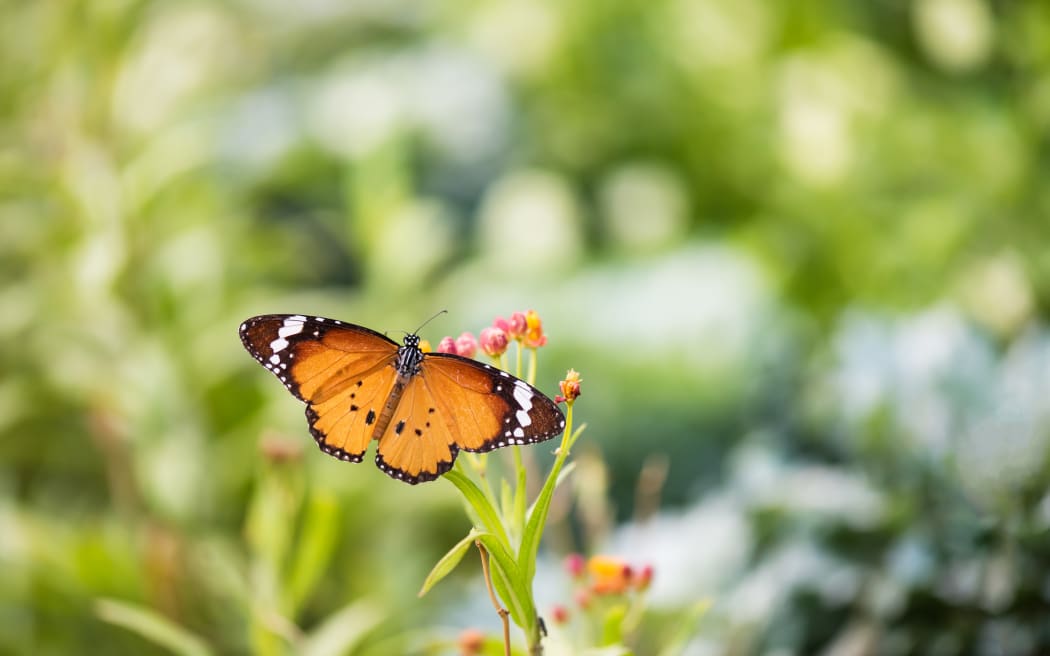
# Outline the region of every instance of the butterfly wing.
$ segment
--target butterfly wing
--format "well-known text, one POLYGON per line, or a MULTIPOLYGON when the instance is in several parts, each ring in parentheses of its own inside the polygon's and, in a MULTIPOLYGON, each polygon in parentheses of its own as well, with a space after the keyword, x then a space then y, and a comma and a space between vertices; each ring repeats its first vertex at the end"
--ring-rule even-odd
POLYGON ((561 434, 565 424, 564 415, 554 402, 529 384, 498 369, 473 360, 448 354, 432 353, 425 356, 419 373, 408 382, 395 415, 379 442, 376 458, 377 466, 393 477, 413 484, 434 479, 450 469, 459 450, 483 452, 514 444, 528 444, 546 440, 561 434))
POLYGON ((292 394, 307 404, 306 414, 315 440, 323 451, 340 459, 359 462, 372 437, 373 426, 390 392, 397 374, 394 366, 398 345, 384 335, 363 327, 330 319, 297 315, 264 315, 249 319, 240 326, 241 341, 252 356, 277 376, 292 394))

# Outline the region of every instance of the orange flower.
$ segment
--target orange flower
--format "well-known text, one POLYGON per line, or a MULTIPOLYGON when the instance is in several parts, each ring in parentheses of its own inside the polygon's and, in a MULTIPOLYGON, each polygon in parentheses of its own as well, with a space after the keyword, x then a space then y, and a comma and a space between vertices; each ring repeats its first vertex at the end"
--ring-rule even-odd
POLYGON ((544 346, 547 342, 547 337, 543 332, 542 323, 538 313, 533 310, 529 310, 525 315, 526 327, 524 338, 524 345, 530 348, 538 348, 544 346))
POLYGON ((420 350, 424 353, 428 353, 433 352, 432 344, 427 340, 421 339, 419 345, 420 350))
POLYGON ((580 374, 571 368, 567 373, 565 379, 559 382, 561 394, 555 397, 555 401, 559 403, 565 401, 571 403, 581 394, 580 385, 582 381, 580 374))
POLYGON ((477 629, 470 628, 462 631, 458 640, 459 652, 461 656, 474 656, 482 653, 485 643, 485 635, 477 629))
POLYGON ((631 580, 631 567, 624 561, 615 557, 598 555, 590 558, 588 562, 588 568, 593 580, 591 588, 594 594, 602 595, 619 594, 625 591, 631 580))

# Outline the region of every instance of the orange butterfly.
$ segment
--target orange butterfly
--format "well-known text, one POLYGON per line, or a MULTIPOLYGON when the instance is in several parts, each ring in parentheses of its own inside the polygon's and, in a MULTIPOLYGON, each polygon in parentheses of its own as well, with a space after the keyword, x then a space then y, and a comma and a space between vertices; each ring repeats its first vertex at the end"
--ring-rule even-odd
POLYGON ((306 413, 314 439, 325 453, 344 460, 360 463, 371 440, 378 440, 376 465, 391 477, 412 484, 433 480, 450 470, 459 451, 484 452, 510 445, 540 442, 559 435, 565 427, 565 416, 552 400, 527 383, 496 368, 464 357, 441 353, 422 353, 417 334, 409 334, 401 345, 374 330, 336 320, 300 315, 265 315, 251 318, 241 324, 239 332, 244 346, 253 357, 274 373, 294 396, 307 404, 306 413))

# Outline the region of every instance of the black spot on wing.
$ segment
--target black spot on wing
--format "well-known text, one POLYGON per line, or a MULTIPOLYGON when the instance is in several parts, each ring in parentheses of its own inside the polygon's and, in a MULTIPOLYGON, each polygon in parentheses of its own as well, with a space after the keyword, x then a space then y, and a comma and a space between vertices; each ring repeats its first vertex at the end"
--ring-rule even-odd
POLYGON ((362 462, 364 452, 355 454, 347 452, 341 448, 330 445, 326 442, 327 438, 326 434, 314 427, 318 416, 311 406, 307 406, 306 413, 312 435, 319 448, 325 453, 341 460, 358 463, 362 462))

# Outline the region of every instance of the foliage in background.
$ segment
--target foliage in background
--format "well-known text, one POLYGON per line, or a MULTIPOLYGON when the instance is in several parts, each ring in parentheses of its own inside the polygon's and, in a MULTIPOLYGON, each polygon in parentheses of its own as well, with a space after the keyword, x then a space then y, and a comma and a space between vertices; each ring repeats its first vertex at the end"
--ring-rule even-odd
MULTIPOLYGON (((258 447, 267 432, 308 445, 301 417, 240 351, 235 328, 244 317, 270 311, 309 311, 395 331, 448 306, 451 325, 482 322, 499 306, 540 307, 555 342, 537 378, 545 388, 570 364, 588 372, 589 439, 600 453, 584 454, 551 546, 655 562, 650 607, 676 613, 700 596, 715 600, 691 653, 1036 653, 1047 650, 1048 457, 1047 304, 1049 292, 1050 9, 1043 3, 993 3, 982 0, 801 4, 758 0, 464 1, 166 3, 124 0, 117 2, 0 2, 0 572, 0 653, 66 654, 96 644, 113 654, 162 653, 121 625, 192 650, 205 643, 223 654, 262 650, 274 632, 313 637, 345 607, 383 624, 360 641, 356 653, 390 653, 457 635, 450 616, 426 616, 413 596, 431 564, 466 531, 447 485, 422 496, 384 486, 381 473, 332 461, 307 448, 296 468, 279 474, 258 447), (653 492, 642 473, 664 471, 653 492)), ((478 595, 449 585, 433 590, 453 606, 478 595)), ((541 605, 565 596, 540 588, 541 605)))

